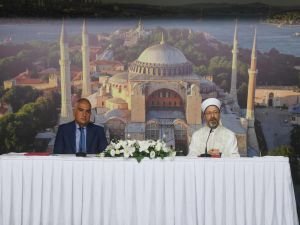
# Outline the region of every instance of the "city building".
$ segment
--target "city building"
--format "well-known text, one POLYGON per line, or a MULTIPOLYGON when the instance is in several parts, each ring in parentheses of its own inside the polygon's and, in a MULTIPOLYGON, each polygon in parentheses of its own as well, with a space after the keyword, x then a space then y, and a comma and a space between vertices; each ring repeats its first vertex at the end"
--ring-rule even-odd
POLYGON ((9 80, 4 81, 4 89, 9 89, 15 86, 30 86, 35 89, 42 90, 54 89, 58 87, 58 71, 53 68, 49 68, 42 71, 41 71, 36 75, 34 77, 40 77, 38 78, 33 78, 33 75, 29 70, 27 70, 19 74, 15 77, 9 80), (48 81, 46 81, 40 78, 41 77, 46 77, 44 76, 48 77, 48 81))
POLYGON ((300 123, 300 104, 296 104, 298 105, 294 105, 290 107, 289 108, 289 112, 291 115, 290 123, 293 125, 298 125, 299 127, 300 123))
POLYGON ((122 71, 124 71, 125 67, 124 64, 118 61, 110 60, 98 60, 90 62, 90 71, 93 76, 97 76, 97 77, 101 74, 103 74, 112 75, 122 71))
POLYGON ((300 103, 300 89, 296 86, 257 86, 255 92, 255 104, 262 106, 275 107, 283 107, 281 106, 289 107, 293 105, 298 104, 300 103))
POLYGON ((144 29, 143 23, 142 23, 141 19, 140 19, 137 26, 135 28, 128 30, 130 31, 125 32, 124 39, 124 46, 132 46, 136 45, 139 39, 147 36, 151 34, 151 31, 144 29))

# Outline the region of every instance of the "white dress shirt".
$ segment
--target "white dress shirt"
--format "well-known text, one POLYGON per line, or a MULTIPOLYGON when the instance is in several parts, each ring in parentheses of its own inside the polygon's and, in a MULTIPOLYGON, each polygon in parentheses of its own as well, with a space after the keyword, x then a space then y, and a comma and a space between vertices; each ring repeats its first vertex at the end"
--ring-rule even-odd
POLYGON ((221 125, 220 125, 215 129, 213 129, 209 137, 210 128, 207 126, 205 126, 193 133, 191 141, 189 148, 189 152, 188 156, 198 156, 201 154, 205 153, 206 140, 207 142, 207 151, 211 150, 212 149, 217 149, 222 153, 221 157, 238 157, 240 156, 238 150, 236 137, 234 133, 221 125))

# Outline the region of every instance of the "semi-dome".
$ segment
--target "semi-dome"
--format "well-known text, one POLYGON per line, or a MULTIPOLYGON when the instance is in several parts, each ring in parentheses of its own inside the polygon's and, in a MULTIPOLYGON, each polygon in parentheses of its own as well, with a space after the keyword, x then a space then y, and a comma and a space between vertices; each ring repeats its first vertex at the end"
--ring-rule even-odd
POLYGON ((152 76, 171 76, 184 75, 188 75, 192 74, 192 65, 186 58, 182 52, 178 49, 164 42, 164 39, 162 35, 162 41, 158 44, 150 47, 144 50, 138 58, 138 59, 133 62, 129 67, 129 72, 132 74, 144 74, 152 76))
POLYGON ((111 77, 109 80, 110 83, 127 83, 128 81, 128 73, 126 72, 120 72, 122 73, 118 73, 111 77))
POLYGON ((124 118, 128 117, 129 113, 129 111, 127 110, 115 109, 113 109, 105 113, 105 117, 108 118, 124 118))
POLYGON ((113 98, 109 98, 111 99, 106 100, 106 107, 112 110, 113 109, 128 109, 128 105, 126 101, 124 99, 115 97, 113 98))

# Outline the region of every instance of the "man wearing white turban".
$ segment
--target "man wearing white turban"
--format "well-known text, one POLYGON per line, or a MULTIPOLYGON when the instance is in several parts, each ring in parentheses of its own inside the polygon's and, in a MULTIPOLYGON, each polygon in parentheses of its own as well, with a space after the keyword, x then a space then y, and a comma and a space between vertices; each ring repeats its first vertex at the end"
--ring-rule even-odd
POLYGON ((193 134, 191 142, 189 148, 189 152, 188 156, 206 156, 203 154, 207 153, 211 156, 218 157, 221 155, 221 157, 238 157, 240 156, 238 152, 237 141, 235 134, 231 131, 220 124, 220 115, 221 103, 218 99, 214 98, 209 98, 202 102, 201 108, 206 122, 206 124, 193 134), (207 152, 204 150, 207 149, 207 152))

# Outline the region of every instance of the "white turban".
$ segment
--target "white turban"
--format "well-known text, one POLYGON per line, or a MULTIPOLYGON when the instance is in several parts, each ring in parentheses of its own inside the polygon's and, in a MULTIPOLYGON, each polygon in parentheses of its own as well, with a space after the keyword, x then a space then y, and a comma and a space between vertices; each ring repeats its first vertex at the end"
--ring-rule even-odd
POLYGON ((202 112, 205 112, 206 108, 213 105, 219 108, 220 111, 221 103, 218 99, 214 98, 209 98, 207 99, 204 101, 203 101, 201 106, 202 112))

